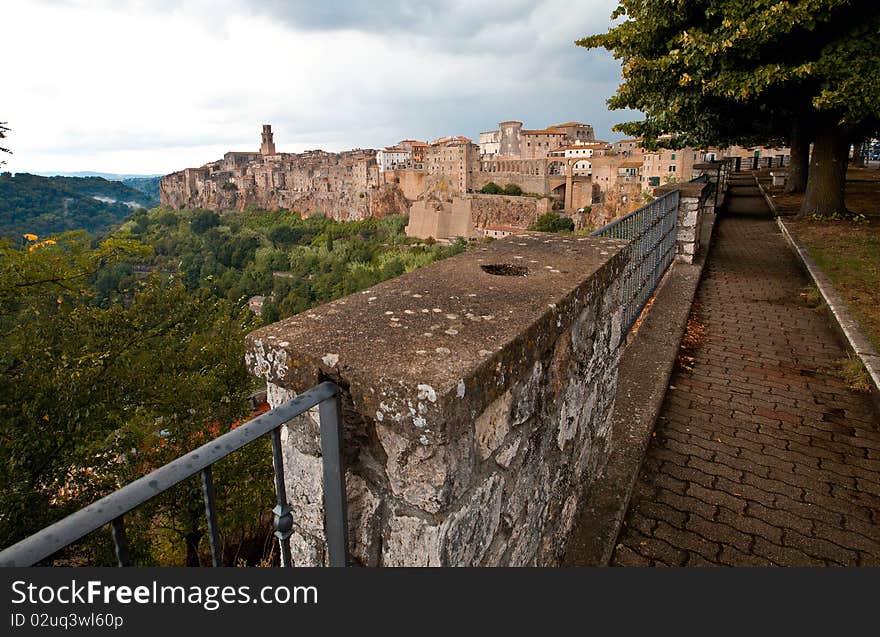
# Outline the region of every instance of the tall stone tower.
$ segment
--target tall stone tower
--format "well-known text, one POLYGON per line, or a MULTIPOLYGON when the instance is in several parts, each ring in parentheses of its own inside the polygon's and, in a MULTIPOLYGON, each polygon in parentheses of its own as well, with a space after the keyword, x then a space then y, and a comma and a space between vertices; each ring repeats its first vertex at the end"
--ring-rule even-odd
POLYGON ((263 155, 273 155, 276 153, 273 138, 273 134, 271 129, 271 125, 265 123, 262 127, 262 142, 260 152, 263 155))

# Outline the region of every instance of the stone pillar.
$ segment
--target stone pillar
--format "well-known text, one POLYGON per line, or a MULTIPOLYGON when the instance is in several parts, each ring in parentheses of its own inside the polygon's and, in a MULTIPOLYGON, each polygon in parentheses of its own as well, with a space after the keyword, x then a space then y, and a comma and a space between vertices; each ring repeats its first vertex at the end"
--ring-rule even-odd
POLYGON ((705 215, 714 213, 714 199, 709 195, 714 191, 709 183, 692 181, 680 184, 669 184, 656 188, 654 194, 658 197, 673 190, 679 190, 678 225, 676 243, 676 259, 691 264, 700 249, 701 226, 705 215))
POLYGON ((564 209, 569 211, 573 209, 573 162, 566 162, 566 185, 564 209))
MULTIPOLYGON (((250 370, 267 382, 270 403, 275 405, 327 378, 343 388, 344 437, 351 557, 357 563, 371 566, 472 565, 559 565, 581 496, 606 463, 619 360, 621 328, 620 279, 629 257, 627 244, 618 240, 524 232, 501 239, 255 331, 248 336, 246 360, 250 370)), ((285 477, 296 518, 291 542, 296 565, 315 565, 325 562, 319 438, 314 419, 306 415, 283 430, 285 477)))

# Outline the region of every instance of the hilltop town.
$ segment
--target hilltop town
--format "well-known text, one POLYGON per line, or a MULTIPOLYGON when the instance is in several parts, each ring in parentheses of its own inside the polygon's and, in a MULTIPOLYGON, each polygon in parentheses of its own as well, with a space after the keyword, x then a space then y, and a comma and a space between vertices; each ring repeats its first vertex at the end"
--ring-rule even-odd
POLYGON ((277 152, 271 125, 263 125, 260 151, 227 152, 222 159, 167 175, 160 182, 161 203, 176 208, 295 210, 303 215, 322 214, 337 220, 353 220, 399 214, 410 215, 407 235, 425 238, 501 236, 530 225, 541 215, 554 210, 573 218, 576 227, 597 227, 650 201, 656 186, 691 180, 695 164, 724 157, 758 166, 785 164, 789 149, 735 148, 720 150, 691 148, 646 150, 637 139, 625 139, 611 143, 596 139, 593 125, 575 121, 527 130, 519 120, 499 122, 497 129, 479 133, 479 144, 464 136, 446 136, 429 142, 409 139, 381 149, 355 149, 338 153, 312 150, 301 153, 277 152))

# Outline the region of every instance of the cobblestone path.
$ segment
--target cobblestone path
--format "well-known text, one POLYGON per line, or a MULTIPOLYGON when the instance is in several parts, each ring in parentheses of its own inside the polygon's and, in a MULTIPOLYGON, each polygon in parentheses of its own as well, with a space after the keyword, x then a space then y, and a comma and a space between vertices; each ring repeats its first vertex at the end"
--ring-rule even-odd
POLYGON ((703 337, 693 353, 693 368, 674 372, 653 439, 639 477, 611 564, 620 566, 702 566, 707 565, 766 566, 880 565, 880 419, 868 396, 852 392, 828 370, 845 355, 823 315, 802 301, 800 294, 808 282, 778 230, 752 178, 734 181, 727 213, 720 216, 715 240, 691 315, 692 322, 703 327, 703 337))

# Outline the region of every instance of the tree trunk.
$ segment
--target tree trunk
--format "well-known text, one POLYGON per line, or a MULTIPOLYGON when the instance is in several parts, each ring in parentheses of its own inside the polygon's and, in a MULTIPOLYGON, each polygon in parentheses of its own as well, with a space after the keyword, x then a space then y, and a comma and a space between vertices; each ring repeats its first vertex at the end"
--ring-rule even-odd
POLYGON ((794 121, 790 142, 790 163, 786 180, 785 193, 803 193, 806 189, 809 165, 810 136, 801 122, 794 121))
POLYGON ((199 541, 203 534, 201 531, 194 531, 189 533, 185 536, 186 548, 186 567, 200 567, 198 549, 199 541))
POLYGON ((833 117, 823 117, 817 124, 804 199, 799 216, 803 217, 814 215, 829 216, 835 214, 846 214, 844 196, 850 137, 849 131, 838 125, 833 117))

